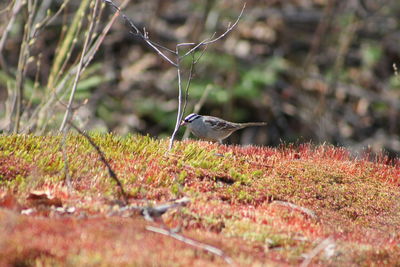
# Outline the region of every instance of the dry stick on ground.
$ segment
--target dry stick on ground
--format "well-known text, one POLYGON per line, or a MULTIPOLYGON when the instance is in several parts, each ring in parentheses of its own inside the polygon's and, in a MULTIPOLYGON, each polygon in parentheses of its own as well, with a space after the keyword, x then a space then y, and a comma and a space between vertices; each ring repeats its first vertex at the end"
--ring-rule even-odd
POLYGON ((87 52, 89 43, 92 37, 92 34, 95 27, 95 19, 97 15, 98 8, 100 0, 95 0, 95 5, 93 9, 92 18, 86 38, 84 44, 77 71, 71 92, 66 112, 65 113, 62 123, 59 130, 60 132, 64 131, 67 122, 70 118, 71 115, 73 102, 78 82, 80 77, 84 62, 84 58, 86 53, 87 52))
POLYGON ((319 219, 318 218, 314 211, 310 210, 310 209, 303 207, 297 205, 289 202, 281 201, 273 201, 272 204, 274 204, 284 206, 294 210, 297 210, 307 215, 312 218, 317 219, 319 219))
POLYGON ((214 43, 226 36, 238 23, 244 11, 246 4, 244 4, 242 9, 235 22, 229 25, 225 32, 213 39, 214 34, 210 37, 199 43, 178 43, 174 50, 167 48, 150 40, 148 33, 144 30, 140 31, 132 20, 128 18, 125 14, 121 12, 120 8, 110 0, 102 0, 116 10, 116 12, 120 14, 127 24, 133 29, 132 34, 140 38, 155 51, 158 55, 169 63, 177 69, 178 87, 178 109, 176 122, 174 130, 171 136, 169 146, 169 150, 173 149, 172 148, 175 137, 180 127, 180 125, 183 115, 183 105, 182 100, 183 94, 182 92, 181 61, 183 59, 187 56, 193 53, 201 47, 214 43), (179 53, 181 47, 189 46, 193 47, 184 54, 181 57, 179 53), (173 57, 172 58, 166 55, 165 52, 172 53, 173 57), (161 51, 163 50, 166 52, 161 51))
POLYGON ((234 262, 233 259, 228 256, 226 256, 224 252, 220 249, 210 245, 205 244, 195 240, 185 237, 182 235, 157 227, 151 226, 146 226, 146 230, 156 233, 171 237, 177 240, 189 245, 206 251, 223 258, 227 263, 231 265, 235 263, 234 262))
POLYGON ((313 258, 317 256, 320 252, 324 250, 330 246, 334 245, 334 241, 332 237, 329 237, 325 239, 320 243, 319 243, 317 247, 316 247, 310 252, 306 254, 306 256, 305 260, 301 263, 300 267, 307 267, 311 262, 313 258))
POLYGON ((128 205, 128 199, 127 194, 126 194, 122 184, 106 159, 104 154, 97 144, 92 140, 92 138, 85 133, 76 126, 70 121, 68 121, 68 124, 73 128, 80 134, 86 138, 89 142, 95 149, 100 157, 100 159, 106 166, 108 170, 109 174, 110 177, 116 182, 118 187, 119 187, 122 197, 123 197, 124 205, 128 205))

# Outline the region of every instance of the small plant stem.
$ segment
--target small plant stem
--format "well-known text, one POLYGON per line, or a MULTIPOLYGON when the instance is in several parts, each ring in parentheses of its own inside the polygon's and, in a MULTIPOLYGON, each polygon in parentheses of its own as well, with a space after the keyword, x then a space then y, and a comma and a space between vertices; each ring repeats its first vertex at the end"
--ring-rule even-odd
POLYGON ((25 23, 23 39, 19 56, 17 73, 16 76, 16 99, 14 107, 13 105, 14 117, 13 132, 18 133, 19 131, 22 112, 22 105, 24 93, 24 89, 25 75, 29 57, 30 53, 30 48, 29 50, 30 42, 30 34, 32 27, 33 18, 36 12, 37 0, 29 0, 27 3, 28 18, 26 23, 25 23))
POLYGON ((25 3, 21 0, 16 0, 12 8, 12 12, 11 16, 8 21, 8 23, 1 35, 0 44, 0 65, 4 71, 8 74, 10 74, 8 68, 7 64, 2 53, 9 33, 12 29, 13 24, 14 25, 16 17, 21 8, 25 3))
POLYGON ((70 117, 72 112, 72 107, 77 87, 78 82, 80 77, 83 65, 84 58, 87 50, 88 49, 88 45, 91 39, 92 35, 95 25, 95 16, 96 18, 99 2, 101 0, 95 0, 95 5, 93 9, 92 18, 89 28, 84 44, 82 52, 78 66, 70 96, 65 114, 59 130, 60 132, 64 131, 66 124, 70 117))
MULTIPOLYGON (((57 95, 63 92, 65 85, 69 80, 72 75, 76 74, 77 68, 76 64, 65 71, 66 73, 62 78, 57 84, 53 90, 52 94, 47 96, 37 108, 33 111, 27 124, 26 129, 32 128, 35 124, 39 124, 41 120, 52 106, 57 99, 57 95)), ((94 43, 90 48, 85 56, 84 61, 84 65, 82 69, 83 70, 89 65, 108 32, 118 16, 116 12, 111 20, 107 24, 99 36, 94 43)), ((129 0, 125 0, 121 5, 121 7, 125 7, 129 0)), ((62 66, 61 69, 65 69, 62 66)))
POLYGON ((89 3, 89 0, 82 0, 76 13, 72 21, 70 26, 69 26, 66 34, 60 45, 58 46, 55 59, 50 71, 49 79, 47 85, 48 90, 52 91, 57 83, 56 79, 59 74, 61 67, 70 50, 74 45, 74 41, 76 33, 78 32, 81 25, 80 23, 85 15, 85 11, 89 3))

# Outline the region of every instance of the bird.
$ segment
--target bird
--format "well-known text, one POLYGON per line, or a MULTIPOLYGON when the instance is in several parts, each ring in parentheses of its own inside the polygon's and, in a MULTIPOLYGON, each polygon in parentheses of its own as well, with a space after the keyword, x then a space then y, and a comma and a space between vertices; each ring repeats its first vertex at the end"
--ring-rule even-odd
POLYGON ((227 121, 217 117, 201 115, 193 113, 185 117, 183 121, 181 122, 180 126, 187 126, 191 133, 203 140, 217 142, 222 143, 222 140, 228 137, 237 130, 242 129, 246 127, 257 126, 263 126, 268 123, 262 122, 236 123, 227 121))

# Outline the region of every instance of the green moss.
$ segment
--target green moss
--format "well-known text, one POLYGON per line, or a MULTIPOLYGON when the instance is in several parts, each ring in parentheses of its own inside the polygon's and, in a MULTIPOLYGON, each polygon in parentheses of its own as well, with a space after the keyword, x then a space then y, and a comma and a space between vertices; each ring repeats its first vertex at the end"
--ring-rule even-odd
MULTIPOLYGON (((131 203, 145 199, 157 203, 171 200, 185 195, 191 198, 191 202, 175 219, 190 231, 198 231, 202 236, 206 236, 204 229, 213 233, 223 233, 216 238, 239 243, 237 247, 261 247, 266 251, 273 250, 274 254, 292 264, 298 264, 302 254, 314 248, 322 237, 333 235, 343 242, 355 256, 350 256, 343 249, 343 266, 355 259, 363 264, 382 262, 392 263, 394 257, 400 255, 394 248, 385 248, 374 254, 371 249, 358 248, 358 243, 368 243, 366 232, 371 236, 371 244, 383 244, 392 238, 388 233, 398 232, 400 223, 398 200, 399 196, 397 184, 400 179, 398 167, 359 160, 350 160, 341 149, 327 146, 304 148, 299 160, 293 160, 294 148, 279 149, 225 146, 197 141, 176 142, 173 151, 168 152, 168 140, 158 140, 145 136, 134 135, 122 136, 111 134, 89 133, 94 141, 101 149, 129 195, 131 203), (270 204, 271 198, 285 201, 314 211, 322 223, 316 226, 315 220, 298 209, 270 204), (301 241, 293 237, 298 235, 308 237, 301 241)), ((61 186, 64 178, 64 162, 60 148, 61 136, 10 135, 0 137, 0 191, 13 191, 24 202, 31 189, 49 188, 56 193, 66 189, 61 186)), ((63 198, 64 203, 94 214, 104 214, 109 210, 105 200, 112 200, 120 197, 116 184, 109 176, 107 169, 94 149, 84 137, 70 133, 67 137, 66 148, 70 173, 75 191, 70 204, 68 197, 63 198)), ((96 253, 67 258, 73 262, 75 258, 78 263, 96 261, 96 253)), ((317 256, 315 262, 324 263, 323 257, 317 256)), ((262 259, 268 258, 269 253, 265 253, 262 259)), ((245 257, 253 258, 244 252, 245 257)))

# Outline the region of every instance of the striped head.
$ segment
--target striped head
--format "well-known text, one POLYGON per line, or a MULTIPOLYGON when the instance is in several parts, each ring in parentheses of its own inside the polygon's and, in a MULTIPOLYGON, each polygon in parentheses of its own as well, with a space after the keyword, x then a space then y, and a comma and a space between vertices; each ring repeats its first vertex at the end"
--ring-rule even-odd
POLYGON ((201 117, 202 116, 195 113, 192 113, 185 117, 181 124, 181 126, 189 124, 195 120, 201 117))

